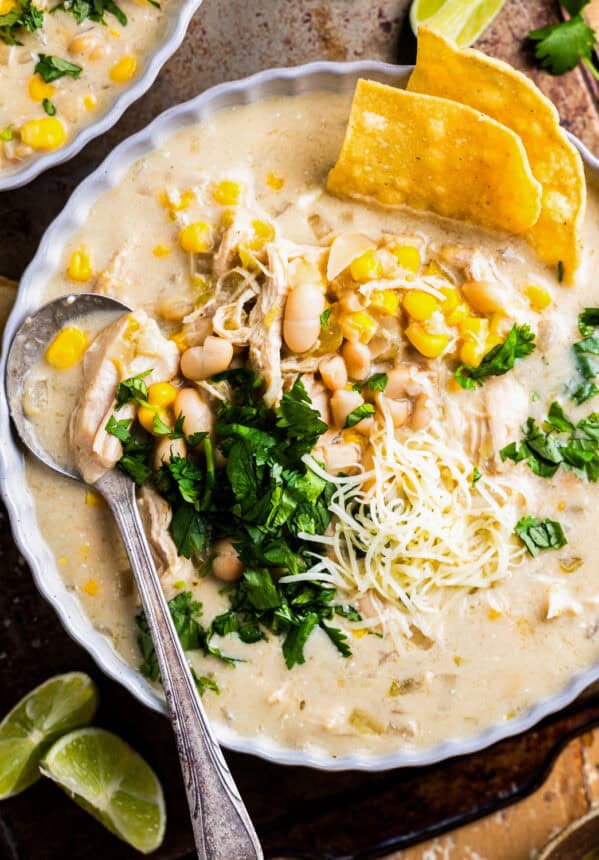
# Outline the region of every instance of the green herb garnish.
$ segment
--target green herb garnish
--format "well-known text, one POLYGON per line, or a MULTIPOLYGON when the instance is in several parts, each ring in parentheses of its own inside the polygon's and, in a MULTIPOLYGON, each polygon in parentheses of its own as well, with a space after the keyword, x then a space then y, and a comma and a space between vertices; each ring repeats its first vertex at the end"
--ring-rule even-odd
POLYGON ((363 403, 355 409, 350 412, 346 419, 345 426, 346 428, 350 428, 356 425, 362 420, 371 416, 375 413, 375 407, 371 404, 367 403, 363 403))
POLYGON ((81 75, 82 67, 56 56, 43 54, 39 54, 39 59, 35 67, 35 72, 39 74, 46 83, 52 82, 66 75, 76 79, 81 75))
POLYGON ((561 75, 573 69, 582 62, 593 76, 599 80, 599 72, 592 60, 596 37, 594 30, 588 25, 583 16, 583 9, 591 0, 562 0, 562 4, 571 17, 557 24, 532 31, 527 36, 534 46, 534 55, 539 65, 553 75, 561 75))
POLYGON ((66 0, 51 9, 52 13, 60 10, 72 14, 79 25, 86 19, 106 25, 105 14, 112 14, 122 26, 126 26, 128 22, 127 16, 119 6, 112 0, 66 0))
POLYGON ((148 392, 145 379, 152 371, 147 370, 119 383, 116 390, 116 407, 117 409, 130 402, 134 402, 140 405, 147 405, 148 392))
POLYGON ((371 391, 375 392, 377 391, 384 392, 385 389, 388 383, 388 375, 385 373, 376 373, 369 378, 366 383, 366 387, 371 391))
POLYGON ((19 45, 23 44, 17 38, 17 33, 21 29, 32 33, 39 29, 43 26, 43 20, 44 12, 33 4, 30 0, 17 0, 16 6, 8 12, 0 16, 0 40, 9 45, 19 45))
POLYGON ((566 545, 567 541, 562 527, 558 522, 548 519, 539 520, 535 517, 527 516, 520 519, 515 527, 515 533, 525 545, 530 555, 536 557, 542 549, 558 549, 566 545))
POLYGON ((500 451, 502 460, 510 459, 515 462, 525 461, 531 470, 539 476, 548 478, 553 476, 560 467, 573 472, 579 477, 594 482, 599 479, 599 413, 593 413, 574 424, 565 414, 563 409, 559 403, 553 402, 542 430, 533 419, 529 417, 523 430, 524 435, 520 443, 512 443, 500 451))
POLYGON ((5 141, 11 141, 13 138, 13 125, 11 124, 4 129, 0 132, 0 140, 5 141))
POLYGON ((47 115, 51 116, 55 116, 56 112, 56 108, 54 104, 48 98, 44 98, 42 102, 43 108, 47 115))
POLYGON ((457 382, 464 389, 472 389, 482 386, 484 379, 490 376, 503 375, 513 368, 516 360, 527 356, 533 352, 535 348, 534 340, 535 336, 528 325, 514 325, 504 342, 496 346, 485 355, 478 367, 465 364, 460 365, 455 374, 457 382))
POLYGON ((599 337, 594 333, 599 325, 599 308, 587 308, 579 315, 578 326, 582 339, 576 342, 572 346, 577 375, 568 385, 568 389, 573 400, 578 404, 588 401, 599 392, 599 388, 594 381, 597 374, 597 369, 589 356, 599 355, 599 337))
POLYGON ((105 428, 107 432, 119 439, 123 446, 123 455, 117 464, 119 468, 131 477, 139 487, 152 475, 152 470, 148 464, 152 450, 152 444, 148 441, 139 441, 131 432, 131 426, 133 422, 131 419, 117 419, 112 415, 108 421, 105 428))
POLYGON ((320 318, 320 323, 321 327, 325 328, 328 326, 328 322, 332 312, 332 308, 333 307, 329 306, 321 313, 320 318))

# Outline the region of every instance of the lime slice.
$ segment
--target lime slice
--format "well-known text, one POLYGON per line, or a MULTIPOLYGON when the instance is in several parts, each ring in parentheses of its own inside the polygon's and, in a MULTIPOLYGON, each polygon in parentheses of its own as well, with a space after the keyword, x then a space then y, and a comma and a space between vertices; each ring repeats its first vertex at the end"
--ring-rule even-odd
POLYGON ((9 713, 0 724, 0 799, 4 799, 22 791, 37 780, 40 776, 38 764, 42 756, 55 739, 66 732, 90 722, 94 715, 97 705, 97 689, 87 674, 75 672, 51 678, 24 697, 9 713))
POLYGON ((166 822, 166 813, 162 788, 158 778, 148 764, 122 740, 108 731, 92 727, 72 731, 60 739, 50 749, 39 766, 42 774, 53 780, 83 808, 117 836, 143 853, 149 853, 159 847, 163 840, 166 822))
POLYGON ((505 0, 414 0, 410 12, 410 22, 413 31, 416 35, 419 24, 425 23, 432 28, 446 37, 452 39, 461 47, 466 47, 474 43, 481 34, 490 24, 504 5, 505 0))

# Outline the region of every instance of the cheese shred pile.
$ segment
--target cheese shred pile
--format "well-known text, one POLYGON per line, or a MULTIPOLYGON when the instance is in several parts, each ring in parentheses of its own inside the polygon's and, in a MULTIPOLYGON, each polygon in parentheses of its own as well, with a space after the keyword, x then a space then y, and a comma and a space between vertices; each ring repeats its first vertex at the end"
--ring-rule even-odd
POLYGON ((457 595, 476 589, 487 589, 502 581, 523 558, 523 549, 512 536, 517 515, 517 494, 504 477, 483 475, 476 481, 473 463, 457 440, 450 439, 437 419, 424 431, 410 434, 394 430, 389 418, 371 437, 372 467, 353 477, 336 477, 324 472, 312 458, 308 458, 310 467, 335 485, 330 511, 334 514, 332 534, 301 536, 320 545, 312 568, 300 576, 324 582, 357 596, 369 592, 402 612, 404 633, 415 623, 423 630, 431 629, 430 621, 457 595))

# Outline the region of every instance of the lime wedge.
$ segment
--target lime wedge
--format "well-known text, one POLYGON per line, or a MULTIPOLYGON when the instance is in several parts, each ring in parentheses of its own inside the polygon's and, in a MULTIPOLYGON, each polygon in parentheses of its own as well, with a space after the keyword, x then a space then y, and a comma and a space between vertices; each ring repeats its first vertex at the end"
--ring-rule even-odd
POLYGON ((147 763, 122 740, 106 730, 89 727, 76 730, 59 739, 48 751, 40 766, 41 773, 53 780, 83 808, 117 836, 143 853, 148 853, 159 847, 163 840, 166 822, 166 813, 162 787, 156 775, 147 763))
POLYGON ((75 672, 53 677, 36 688, 18 702, 0 724, 0 799, 4 799, 20 792, 39 779, 39 761, 46 750, 59 736, 80 726, 88 724, 93 717, 97 706, 97 689, 87 674, 75 672))
POLYGON ((414 0, 410 12, 410 21, 413 32, 417 34, 418 27, 421 23, 425 23, 444 36, 453 40, 461 47, 466 47, 474 43, 481 34, 490 24, 504 5, 505 0, 414 0))

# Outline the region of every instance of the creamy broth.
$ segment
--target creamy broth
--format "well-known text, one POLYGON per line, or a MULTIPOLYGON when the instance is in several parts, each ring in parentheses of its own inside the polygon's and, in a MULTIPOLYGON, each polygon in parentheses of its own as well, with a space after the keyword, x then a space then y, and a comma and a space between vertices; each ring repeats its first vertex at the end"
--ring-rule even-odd
MULTIPOLYGON (((20 44, 6 44, 0 37, 0 172, 9 173, 17 171, 21 165, 45 152, 65 146, 80 129, 102 116, 122 91, 142 73, 149 54, 155 50, 164 36, 168 7, 178 0, 166 0, 158 7, 142 0, 125 0, 119 5, 126 18, 126 25, 109 12, 105 13, 105 24, 86 18, 79 23, 74 14, 64 10, 50 11, 59 4, 42 1, 33 4, 44 13, 42 26, 33 33, 19 27, 14 37, 20 44), (36 69, 40 54, 59 58, 71 64, 71 71, 55 80, 46 80, 36 69)), ((5 14, 17 7, 17 0, 5 0, 0 5, 0 13, 5 14)))
MULTIPOLYGON (((567 546, 532 558, 527 556, 494 588, 458 589, 429 634, 414 629, 399 637, 386 629, 350 633, 352 657, 342 658, 319 628, 306 643, 306 663, 287 670, 278 638, 246 645, 234 635, 217 641, 224 651, 243 660, 233 668, 195 651, 191 658, 198 673, 215 677, 221 693, 205 692, 204 702, 211 717, 246 737, 263 733, 288 748, 323 748, 334 756, 359 751, 378 753, 428 747, 445 739, 476 734, 494 723, 508 721, 560 687, 598 658, 599 591, 594 580, 595 550, 592 532, 599 489, 560 469, 552 479, 536 478, 524 464, 506 465, 504 474, 515 488, 515 519, 526 514, 559 520, 567 535, 567 546)), ((367 234, 426 235, 432 247, 461 243, 495 257, 500 275, 520 295, 531 283, 545 288, 553 302, 537 319, 538 349, 508 374, 474 391, 456 391, 443 383, 437 392, 442 413, 447 398, 467 409, 494 410, 501 445, 520 440, 520 417, 509 386, 517 383, 528 393, 523 412, 542 423, 550 403, 558 397, 574 419, 592 412, 593 402, 577 408, 564 394, 564 385, 574 374, 570 345, 579 337, 576 326, 579 310, 599 303, 592 276, 599 235, 598 195, 591 184, 584 234, 585 257, 574 288, 564 288, 520 239, 484 233, 474 227, 407 211, 392 211, 332 198, 323 191, 326 175, 337 155, 349 109, 349 97, 319 93, 272 100, 227 110, 168 139, 161 148, 133 165, 119 186, 101 198, 65 250, 62 269, 66 273, 72 254, 84 248, 91 262, 96 286, 154 317, 167 295, 192 304, 188 256, 179 248, 182 191, 197 189, 184 218, 189 222, 203 216, 202 183, 236 178, 250 187, 256 203, 284 237, 296 243, 318 244, 326 230, 367 234)), ((27 462, 27 478, 35 499, 39 525, 68 587, 77 593, 94 626, 110 637, 127 662, 140 665, 134 620, 138 607, 125 557, 109 514, 90 490, 55 476, 33 461, 27 462), (69 511, 69 530, 64 529, 64 511, 69 511)), ((219 580, 188 573, 167 570, 162 580, 169 599, 185 587, 201 601, 205 620, 229 608, 219 580)), ((73 281, 60 273, 47 285, 46 300, 73 290, 73 281)), ((64 421, 46 422, 58 439, 64 439, 64 421)), ((164 333, 176 333, 176 323, 160 320, 164 333)), ((66 388, 78 385, 76 371, 66 388)))

